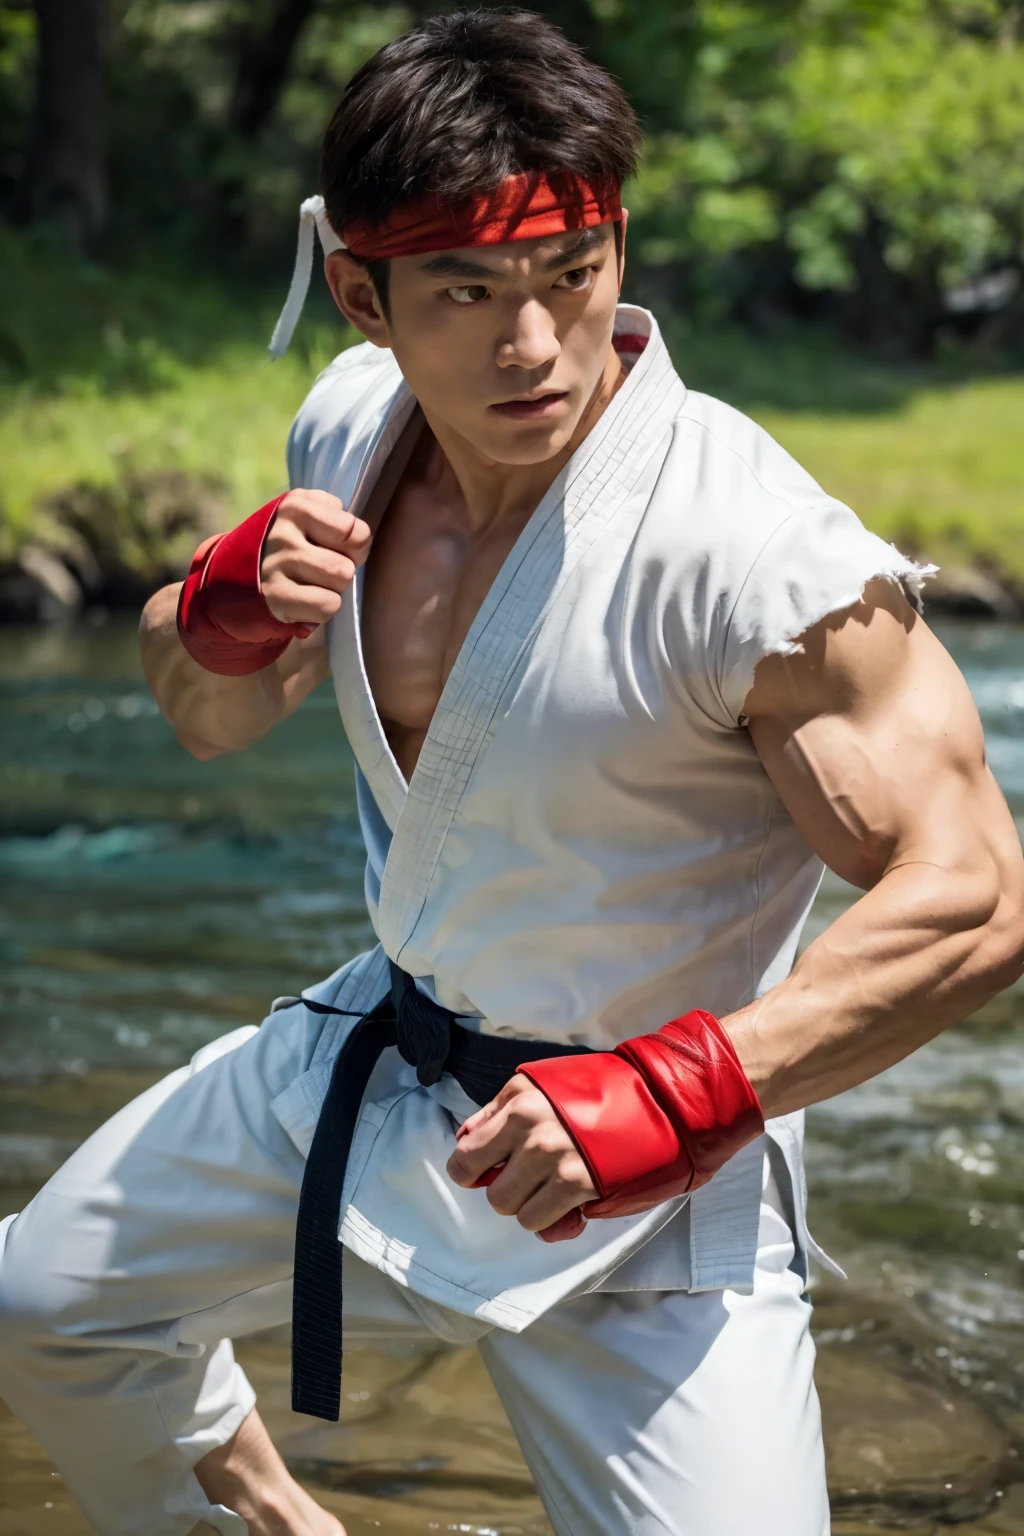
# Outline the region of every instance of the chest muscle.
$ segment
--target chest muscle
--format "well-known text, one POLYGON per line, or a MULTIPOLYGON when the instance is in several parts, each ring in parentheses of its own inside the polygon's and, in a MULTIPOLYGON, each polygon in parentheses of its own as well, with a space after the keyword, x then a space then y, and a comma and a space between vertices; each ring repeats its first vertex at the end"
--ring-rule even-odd
POLYGON ((439 491, 412 468, 394 495, 375 537, 365 577, 362 642, 371 691, 388 740, 406 779, 411 775, 445 683, 474 620, 500 568, 529 516, 528 511, 483 531, 471 529, 463 504, 439 491))

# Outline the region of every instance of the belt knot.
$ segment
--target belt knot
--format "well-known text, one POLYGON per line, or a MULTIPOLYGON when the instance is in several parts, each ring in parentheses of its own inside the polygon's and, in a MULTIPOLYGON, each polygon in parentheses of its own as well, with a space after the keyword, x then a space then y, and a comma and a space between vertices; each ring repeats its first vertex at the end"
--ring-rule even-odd
POLYGON ((430 1087, 440 1079, 451 1048, 451 1025, 455 1015, 421 993, 413 979, 393 962, 389 962, 391 977, 391 998, 395 1014, 397 1046, 402 1058, 416 1068, 419 1084, 430 1087))

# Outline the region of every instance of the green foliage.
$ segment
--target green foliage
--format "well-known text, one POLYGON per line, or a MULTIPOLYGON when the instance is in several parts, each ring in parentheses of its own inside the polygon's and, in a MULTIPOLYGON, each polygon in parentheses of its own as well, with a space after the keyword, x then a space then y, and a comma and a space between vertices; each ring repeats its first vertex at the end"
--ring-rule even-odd
MULTIPOLYGON (((944 296, 953 288, 1000 269, 1024 271, 1024 9, 1019 0, 643 0, 534 0, 622 79, 643 117, 650 145, 640 178, 627 192, 633 220, 631 254, 685 310, 706 319, 801 315, 842 327, 857 338, 927 353, 951 327, 944 296)), ((120 0, 111 48, 111 251, 162 249, 197 267, 229 261, 234 271, 263 271, 287 260, 296 205, 315 185, 322 128, 344 84, 367 56, 435 6, 424 0, 380 7, 357 0, 313 0, 288 52, 279 87, 248 87, 246 69, 290 7, 287 0, 120 0)), ((30 108, 33 27, 30 0, 0 0, 0 188, 14 176, 30 108)), ((1001 328, 1024 347, 1024 299, 1001 328)))
POLYGON ((30 7, 26 4, 21 6, 0 5, 0 182, 16 175, 22 154, 26 123, 31 109, 35 39, 34 19, 30 7))
POLYGON ((1024 56, 1019 46, 993 47, 990 41, 956 33, 940 16, 922 17, 916 6, 894 7, 883 23, 856 41, 829 47, 819 42, 802 49, 787 71, 788 107, 784 128, 795 173, 808 178, 815 164, 827 161, 829 181, 805 206, 819 234, 802 248, 792 227, 791 240, 801 254, 796 275, 810 286, 821 285, 821 274, 806 264, 804 251, 833 250, 840 265, 843 251, 876 219, 884 229, 880 250, 887 269, 899 275, 920 274, 946 287, 1021 256, 1024 222, 1024 56))
MULTIPOLYGON (((686 297, 733 308, 758 299, 841 318, 862 339, 900 338, 915 349, 927 349, 944 319, 944 294, 953 286, 1005 266, 1024 264, 1024 49, 1018 36, 1020 8, 996 3, 956 4, 949 0, 808 0, 764 6, 706 0, 690 9, 685 60, 668 65, 669 32, 660 37, 661 65, 636 94, 647 106, 652 131, 647 159, 638 185, 630 191, 642 261, 677 264, 686 297)), ((645 46, 656 46, 647 21, 645 46)))
MULTIPOLYGON (((631 212, 628 290, 658 307, 688 381, 761 413, 823 480, 889 533, 916 527, 975 551, 994 550, 1018 570, 1020 385, 1007 378, 965 382, 965 342, 974 347, 974 367, 993 373, 1024 350, 1024 299, 993 315, 953 322, 946 301, 949 290, 995 272, 1024 272, 1024 7, 1019 0, 572 0, 535 1, 624 81, 649 133, 646 161, 626 200, 631 212), (874 350, 836 344, 837 329, 874 350), (930 358, 924 375, 905 358, 930 358)), ((315 187, 321 130, 346 80, 377 48, 433 7, 425 0, 381 7, 355 0, 315 0, 265 112, 243 111, 246 62, 287 0, 118 0, 110 52, 111 226, 96 261, 75 260, 55 232, 0 233, 0 543, 23 540, 50 516, 44 498, 79 480, 100 488, 169 469, 222 484, 227 516, 240 516, 283 484, 283 434, 318 365, 352 339, 314 298, 289 357, 272 366, 264 349, 288 277, 297 203, 315 187)), ((0 0, 0 199, 19 175, 31 109, 35 38, 32 0, 0 0)))
POLYGON ((111 62, 114 99, 112 150, 122 232, 142 234, 144 244, 155 232, 194 259, 193 242, 201 239, 218 255, 226 249, 250 265, 270 253, 276 256, 291 241, 298 204, 316 188, 320 145, 325 124, 348 78, 375 50, 410 26, 411 13, 403 8, 323 0, 301 35, 282 92, 267 123, 251 134, 232 121, 232 93, 237 82, 239 34, 260 8, 237 0, 128 0, 111 62))

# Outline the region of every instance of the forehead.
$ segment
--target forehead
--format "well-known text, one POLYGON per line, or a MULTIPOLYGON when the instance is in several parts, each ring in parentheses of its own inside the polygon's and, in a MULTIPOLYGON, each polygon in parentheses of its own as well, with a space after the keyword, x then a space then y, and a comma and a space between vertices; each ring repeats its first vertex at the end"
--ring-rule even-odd
POLYGON ((416 275, 435 280, 439 277, 460 278, 467 280, 510 280, 526 274, 562 268, 574 261, 592 260, 606 249, 612 241, 614 226, 611 222, 581 230, 570 230, 553 235, 499 244, 461 247, 418 256, 393 258, 393 265, 407 270, 410 276, 416 275))

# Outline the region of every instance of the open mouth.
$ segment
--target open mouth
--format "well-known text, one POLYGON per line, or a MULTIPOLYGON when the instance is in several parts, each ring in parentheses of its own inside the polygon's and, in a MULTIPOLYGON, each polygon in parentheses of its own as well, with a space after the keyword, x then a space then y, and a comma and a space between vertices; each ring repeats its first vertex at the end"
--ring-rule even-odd
POLYGON ((489 409, 499 414, 513 419, 536 420, 553 413, 567 397, 567 391, 553 391, 532 399, 518 399, 491 405, 489 409))

